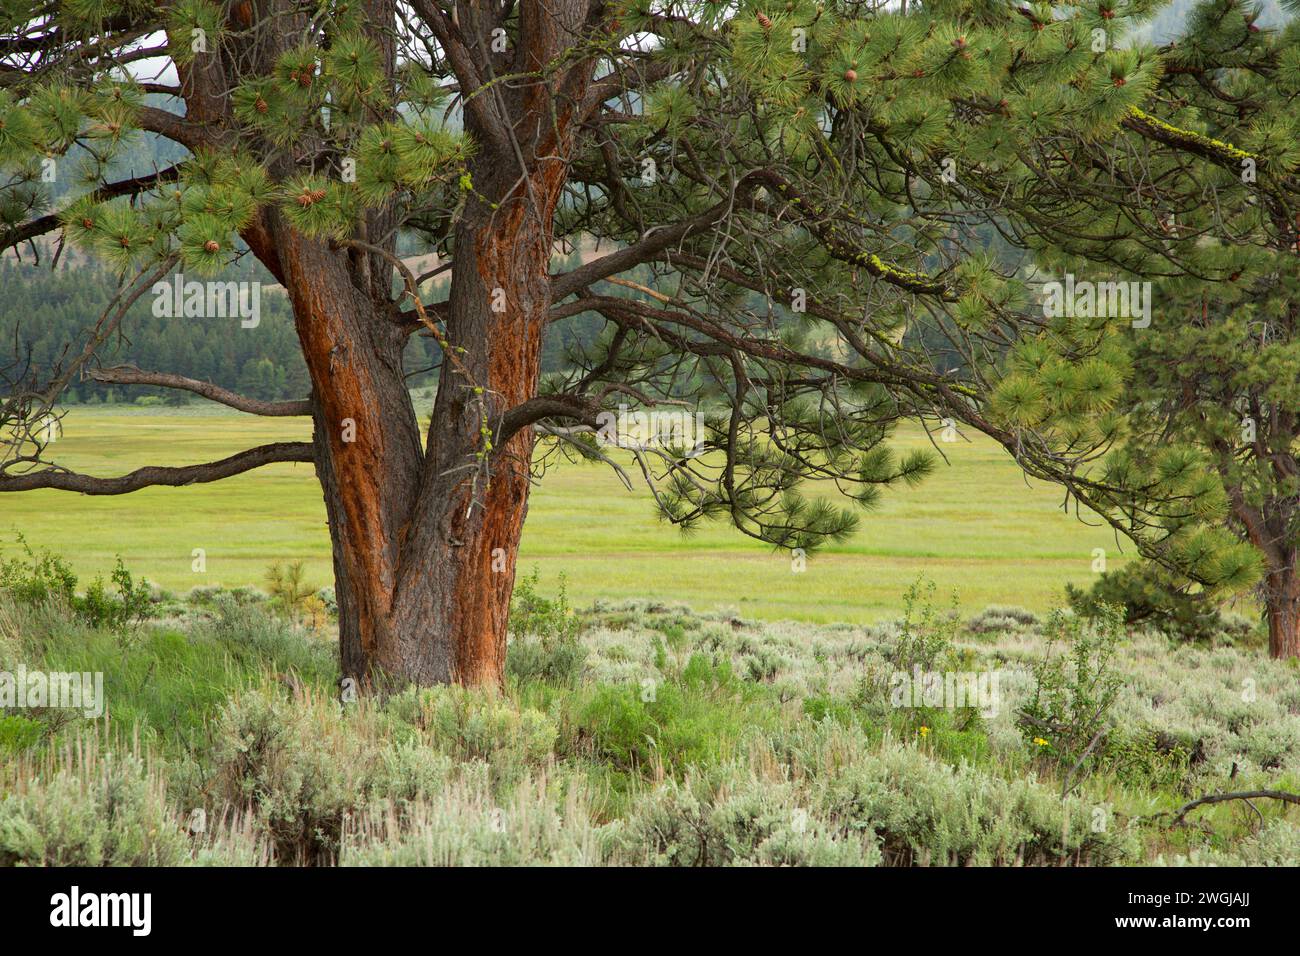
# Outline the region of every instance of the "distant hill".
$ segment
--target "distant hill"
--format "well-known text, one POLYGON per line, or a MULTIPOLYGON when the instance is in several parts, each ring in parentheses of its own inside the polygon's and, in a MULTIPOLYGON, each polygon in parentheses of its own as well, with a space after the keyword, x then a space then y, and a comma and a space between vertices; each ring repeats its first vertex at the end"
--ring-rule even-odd
MULTIPOLYGON (((1134 34, 1135 38, 1158 44, 1168 43, 1184 34, 1191 12, 1201 0, 1174 0, 1134 34)), ((1277 0, 1261 0, 1256 5, 1261 12, 1257 24, 1262 27, 1278 27, 1292 15, 1283 9, 1277 0)))

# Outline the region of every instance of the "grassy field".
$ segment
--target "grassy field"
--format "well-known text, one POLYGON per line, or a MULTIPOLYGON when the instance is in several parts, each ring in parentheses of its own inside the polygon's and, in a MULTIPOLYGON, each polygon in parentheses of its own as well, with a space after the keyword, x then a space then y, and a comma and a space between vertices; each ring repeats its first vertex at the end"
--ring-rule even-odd
MULTIPOLYGON (((658 520, 644 488, 630 492, 604 467, 561 464, 533 493, 522 546, 521 572, 538 566, 543 584, 551 588, 563 572, 574 603, 633 597, 686 603, 702 611, 726 607, 758 619, 871 622, 897 612, 904 589, 921 574, 935 581, 944 594, 956 589, 965 610, 992 604, 1012 604, 1038 611, 1060 604, 1064 583, 1090 581, 1093 548, 1105 548, 1112 566, 1119 562, 1119 548, 1111 532, 1062 513, 1060 489, 1039 483, 1028 484, 1007 455, 982 437, 941 445, 951 462, 918 488, 889 491, 852 540, 811 557, 804 573, 793 573, 790 558, 717 523, 688 536, 658 520)), ((312 584, 327 585, 332 577, 323 504, 310 465, 276 465, 216 484, 177 489, 150 489, 123 497, 88 497, 47 490, 0 498, 0 530, 7 551, 18 531, 33 545, 63 554, 84 577, 109 571, 119 554, 135 572, 176 591, 200 585, 260 585, 270 562, 303 559, 312 584), (192 551, 206 551, 207 573, 192 572, 192 551)), ((67 416, 54 456, 64 466, 99 475, 116 475, 145 464, 184 464, 216 459, 261 442, 308 438, 306 421, 258 418, 206 407, 151 409, 128 407, 75 407, 67 416)), ((928 445, 924 433, 915 430, 899 433, 899 448, 928 445)))

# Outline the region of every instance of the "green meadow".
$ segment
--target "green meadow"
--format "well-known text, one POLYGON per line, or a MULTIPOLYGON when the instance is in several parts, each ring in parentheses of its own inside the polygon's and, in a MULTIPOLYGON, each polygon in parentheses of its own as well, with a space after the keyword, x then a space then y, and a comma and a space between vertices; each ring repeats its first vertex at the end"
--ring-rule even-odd
MULTIPOLYGON (((659 520, 643 486, 629 491, 607 467, 562 462, 549 470, 532 495, 522 546, 521 573, 537 567, 543 585, 553 589, 562 573, 574 604, 633 598, 687 604, 701 611, 730 609, 746 618, 870 622, 896 614, 905 588, 924 574, 946 595, 955 590, 967 611, 1001 603, 1041 611, 1061 604, 1064 584, 1091 580, 1094 548, 1104 548, 1112 567, 1122 560, 1119 544, 1108 528, 1063 512, 1060 488, 1026 480, 1006 453, 982 437, 939 443, 949 462, 918 487, 887 490, 878 509, 866 514, 854 538, 809 556, 804 572, 795 572, 790 557, 718 523, 687 534, 659 520)), ((64 555, 84 579, 109 572, 119 554, 132 570, 173 591, 203 585, 260 585, 271 562, 302 559, 315 586, 330 584, 329 543, 322 500, 309 464, 270 466, 227 481, 178 489, 155 488, 120 497, 77 496, 50 490, 3 496, 0 527, 7 552, 20 531, 32 545, 64 555), (192 571, 194 549, 205 551, 206 572, 192 571)), ((201 406, 162 409, 127 406, 77 406, 63 419, 64 433, 51 450, 61 466, 98 475, 116 475, 147 464, 178 465, 216 459, 261 442, 307 439, 310 425, 304 420, 259 418, 201 406)), ((930 445, 923 430, 901 430, 894 443, 899 450, 930 445)))

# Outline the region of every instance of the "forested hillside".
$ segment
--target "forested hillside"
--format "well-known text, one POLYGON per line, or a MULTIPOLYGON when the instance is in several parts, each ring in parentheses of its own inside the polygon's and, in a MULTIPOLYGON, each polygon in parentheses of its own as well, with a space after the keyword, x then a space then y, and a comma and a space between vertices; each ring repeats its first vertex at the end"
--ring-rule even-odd
MULTIPOLYGON (((1197 4, 1195 0, 1177 0, 1161 8, 1145 25, 1136 29, 1133 34, 1134 41, 1147 41, 1157 43, 1166 43, 1185 34, 1189 17, 1197 4)), ((1261 27, 1279 27, 1288 16, 1277 0, 1260 0, 1256 5, 1260 12, 1256 22, 1261 27)))
MULTIPOLYGON (((252 398, 271 400, 304 397, 309 390, 306 369, 292 324, 292 313, 283 292, 260 265, 248 260, 222 274, 223 281, 260 282, 260 314, 256 327, 244 327, 238 317, 173 319, 153 315, 153 295, 142 296, 127 313, 123 335, 100 352, 103 365, 131 364, 147 370, 165 371, 217 384, 252 398)), ((52 267, 50 261, 18 260, 12 257, 0 258, 0 332, 5 365, 16 355, 20 370, 30 362, 42 378, 66 357, 69 342, 80 342, 114 298, 118 285, 116 277, 98 264, 75 258, 52 267)), ((85 380, 74 383, 64 398, 70 402, 130 401, 153 395, 169 403, 189 402, 188 393, 162 388, 134 387, 129 391, 85 380)), ((412 336, 406 349, 405 362, 411 387, 429 386, 436 378, 438 346, 430 337, 412 336)), ((577 330, 593 325, 595 318, 590 315, 572 317, 549 330, 542 366, 549 372, 558 368, 577 330)))

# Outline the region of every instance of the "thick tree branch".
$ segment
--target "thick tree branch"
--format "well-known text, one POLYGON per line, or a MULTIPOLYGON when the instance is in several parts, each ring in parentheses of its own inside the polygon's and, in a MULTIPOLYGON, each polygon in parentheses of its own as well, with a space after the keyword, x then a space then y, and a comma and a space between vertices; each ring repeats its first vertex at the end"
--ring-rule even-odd
POLYGON ((630 76, 621 63, 616 64, 612 72, 593 83, 588 92, 582 108, 582 116, 586 118, 608 101, 627 93, 642 93, 654 84, 668 78, 673 72, 670 64, 661 61, 646 63, 638 71, 632 71, 630 76))
MULTIPOLYGON (((176 181, 180 170, 179 165, 174 165, 163 170, 106 185, 90 195, 94 202, 103 202, 123 195, 134 195, 147 190, 158 184, 176 181)), ((11 231, 0 235, 0 249, 9 248, 60 228, 61 223, 57 214, 49 214, 17 227, 11 231)))
POLYGON ((518 431, 549 418, 565 418, 574 419, 593 426, 598 409, 596 404, 578 396, 552 395, 531 398, 501 414, 491 424, 494 446, 501 447, 518 431))
POLYGON ((221 480, 273 463, 314 461, 312 444, 308 442, 282 442, 257 446, 218 461, 180 467, 148 466, 118 477, 102 478, 55 469, 47 469, 20 475, 0 476, 0 492, 16 492, 46 488, 78 492, 90 495, 119 495, 154 486, 169 486, 176 487, 221 480))
POLYGON ((1178 150, 1199 156, 1235 172, 1240 173, 1246 160, 1253 160, 1259 165, 1263 165, 1262 158, 1232 145, 1191 131, 1177 128, 1133 106, 1121 124, 1126 128, 1142 136, 1178 150))
POLYGON ((745 205, 760 185, 787 202, 808 230, 818 237, 828 252, 837 260, 862 268, 880 280, 913 293, 934 295, 946 300, 955 300, 957 296, 946 284, 925 274, 899 268, 882 260, 878 255, 858 249, 834 222, 817 219, 810 211, 809 203, 795 191, 785 179, 771 170, 759 169, 745 174, 737 183, 732 195, 699 215, 670 226, 652 230, 639 241, 569 272, 552 276, 552 301, 558 302, 567 296, 593 283, 661 256, 669 248, 725 219, 737 208, 745 205))
POLYGON ((85 378, 105 384, 141 385, 169 388, 192 392, 210 400, 250 414, 273 417, 306 416, 311 414, 310 402, 306 400, 265 401, 239 395, 217 385, 175 374, 148 371, 129 366, 118 366, 113 368, 88 370, 85 378))
POLYGON ((478 71, 470 48, 457 24, 432 0, 409 0, 412 9, 434 34, 443 50, 458 82, 465 110, 472 119, 474 128, 484 137, 498 153, 505 155, 510 153, 510 132, 508 124, 498 113, 495 101, 491 95, 483 95, 485 79, 478 71))
POLYGON ((215 141, 210 127, 189 122, 183 117, 158 108, 145 106, 139 108, 138 116, 140 129, 155 133, 193 150, 203 146, 212 145, 215 141))
POLYGON ((656 258, 667 249, 694 234, 706 230, 724 218, 758 186, 757 175, 752 173, 740 179, 732 196, 700 214, 673 225, 652 230, 640 240, 613 253, 595 260, 569 272, 552 276, 551 297, 555 302, 593 283, 656 258))

